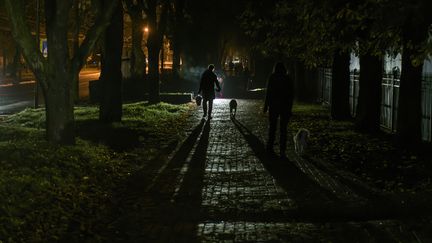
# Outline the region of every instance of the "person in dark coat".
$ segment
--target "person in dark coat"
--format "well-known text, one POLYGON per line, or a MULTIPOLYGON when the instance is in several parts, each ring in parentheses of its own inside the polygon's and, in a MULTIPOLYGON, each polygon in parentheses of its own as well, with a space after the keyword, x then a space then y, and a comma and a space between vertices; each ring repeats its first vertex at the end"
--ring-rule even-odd
POLYGON ((211 119, 212 108, 213 104, 213 100, 215 99, 215 94, 214 87, 216 84, 217 90, 217 92, 220 92, 221 90, 219 82, 218 82, 216 74, 213 72, 214 68, 214 64, 210 64, 207 70, 202 73, 201 77, 200 84, 198 93, 201 93, 203 98, 203 118, 207 116, 207 101, 208 103, 208 118, 211 119))
POLYGON ((294 93, 294 87, 291 77, 287 74, 287 70, 282 62, 275 63, 274 72, 270 76, 267 85, 267 87, 264 108, 264 114, 269 110, 269 121, 268 140, 266 149, 269 154, 274 154, 273 148, 278 118, 280 119, 280 156, 283 158, 287 157, 285 153, 287 140, 287 124, 292 114, 292 110, 294 93))

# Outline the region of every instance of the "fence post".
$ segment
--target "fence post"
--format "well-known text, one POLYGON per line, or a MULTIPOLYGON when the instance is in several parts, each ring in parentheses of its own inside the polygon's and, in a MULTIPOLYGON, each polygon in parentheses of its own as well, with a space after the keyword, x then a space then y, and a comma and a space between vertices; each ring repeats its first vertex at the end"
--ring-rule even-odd
POLYGON ((395 111, 395 82, 396 76, 395 72, 393 72, 392 79, 391 93, 392 93, 391 111, 391 131, 394 132, 395 132, 395 119, 394 115, 395 111))
POLYGON ((357 103, 356 94, 356 69, 354 69, 353 74, 352 85, 353 85, 352 102, 352 116, 355 117, 356 115, 356 107, 357 103))

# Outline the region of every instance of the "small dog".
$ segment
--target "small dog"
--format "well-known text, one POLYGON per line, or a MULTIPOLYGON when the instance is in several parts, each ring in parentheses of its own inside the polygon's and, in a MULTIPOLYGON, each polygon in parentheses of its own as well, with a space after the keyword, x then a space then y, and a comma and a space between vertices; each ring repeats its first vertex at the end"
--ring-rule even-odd
POLYGON ((232 99, 229 104, 230 110, 230 115, 231 117, 235 117, 237 108, 237 101, 234 99, 232 99))
POLYGON ((195 98, 196 105, 199 106, 201 105, 202 101, 202 96, 198 94, 195 98))
POLYGON ((294 142, 295 152, 300 155, 302 155, 304 152, 307 146, 307 144, 310 134, 309 130, 308 130, 304 128, 300 128, 297 132, 293 138, 294 142))

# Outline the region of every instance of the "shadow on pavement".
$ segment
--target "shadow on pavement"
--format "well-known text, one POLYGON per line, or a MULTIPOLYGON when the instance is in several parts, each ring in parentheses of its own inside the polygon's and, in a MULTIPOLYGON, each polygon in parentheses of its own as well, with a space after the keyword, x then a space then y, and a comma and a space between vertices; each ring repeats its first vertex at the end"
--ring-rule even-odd
POLYGON ((185 234, 181 234, 177 235, 176 241, 183 239, 186 241, 195 240, 199 240, 196 239, 198 231, 198 223, 202 221, 205 213, 201 207, 202 201, 202 192, 204 185, 204 179, 207 157, 207 151, 209 143, 210 127, 210 120, 207 120, 205 124, 200 138, 197 144, 195 151, 190 160, 188 169, 183 178, 183 180, 177 193, 174 199, 176 207, 176 213, 178 213, 180 218, 177 223, 183 227, 188 227, 188 230, 184 231, 185 234))
POLYGON ((300 211, 303 208, 307 208, 322 207, 322 204, 338 202, 340 201, 335 195, 321 187, 314 181, 310 179, 301 171, 288 159, 283 159, 267 154, 266 152, 264 143, 239 121, 234 118, 232 120, 237 129, 238 129, 245 139, 254 153, 264 166, 267 171, 271 174, 276 181, 288 194, 291 198, 295 200, 300 211))
POLYGON ((266 169, 273 177, 276 181, 298 205, 297 210, 288 210, 282 215, 276 216, 268 215, 276 221, 285 221, 293 218, 298 219, 316 221, 334 221, 384 219, 405 218, 415 218, 420 216, 431 215, 432 210, 432 206, 426 203, 426 199, 422 200, 411 201, 401 198, 389 197, 371 198, 367 203, 345 202, 340 200, 331 192, 323 188, 316 182, 310 179, 291 162, 288 159, 284 160, 267 155, 264 144, 245 126, 239 121, 234 118, 231 120, 243 136, 257 157, 263 164, 266 169))
POLYGON ((164 155, 152 162, 161 166, 150 171, 146 168, 132 176, 121 193, 117 211, 118 218, 115 220, 114 227, 117 232, 115 237, 111 237, 110 241, 125 242, 151 242, 170 241, 175 242, 183 239, 187 240, 194 239, 200 217, 201 193, 203 182, 210 127, 210 122, 202 120, 193 130, 168 162, 162 165, 164 155), (195 151, 191 157, 189 156, 196 144, 195 151))

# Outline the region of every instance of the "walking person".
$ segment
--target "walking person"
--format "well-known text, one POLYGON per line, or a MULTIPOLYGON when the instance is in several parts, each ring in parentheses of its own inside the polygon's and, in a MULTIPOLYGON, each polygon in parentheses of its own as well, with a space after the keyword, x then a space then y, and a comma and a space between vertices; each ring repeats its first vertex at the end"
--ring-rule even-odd
POLYGON ((198 93, 201 93, 203 98, 203 118, 204 118, 208 115, 208 119, 212 118, 211 114, 212 112, 213 101, 215 98, 215 94, 214 87, 216 84, 217 90, 215 91, 220 92, 221 90, 220 85, 217 79, 217 75, 213 72, 214 68, 215 68, 213 64, 209 64, 207 71, 206 69, 201 76, 200 84, 198 93), (207 108, 207 101, 208 103, 208 111, 207 108))
POLYGON ((285 153, 287 141, 287 128, 288 122, 292 114, 292 110, 294 93, 294 87, 291 77, 287 74, 287 70, 282 62, 277 62, 274 67, 274 71, 270 76, 267 85, 267 87, 264 108, 264 114, 269 110, 269 125, 267 146, 266 149, 268 153, 274 155, 273 147, 275 139, 275 134, 279 117, 280 129, 280 154, 281 158, 286 158, 286 153, 285 153))
POLYGON ((243 71, 243 76, 244 88, 247 92, 249 88, 250 74, 249 68, 246 66, 243 71))

